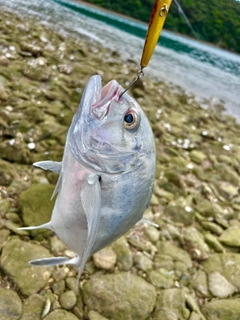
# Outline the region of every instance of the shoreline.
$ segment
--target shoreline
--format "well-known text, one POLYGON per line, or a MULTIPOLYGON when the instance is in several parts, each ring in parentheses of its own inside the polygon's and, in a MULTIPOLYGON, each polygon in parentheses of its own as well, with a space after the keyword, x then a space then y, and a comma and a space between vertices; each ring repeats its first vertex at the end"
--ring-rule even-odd
MULTIPOLYGON (((110 13, 117 16, 128 19, 135 22, 141 23, 147 26, 148 26, 148 23, 145 22, 129 16, 110 10, 82 0, 70 0, 73 2, 77 3, 94 8, 95 9, 108 13, 110 13)), ((223 48, 222 47, 217 45, 217 44, 212 43, 199 39, 194 38, 189 35, 184 34, 164 28, 161 30, 166 31, 174 35, 180 36, 187 39, 195 41, 214 48, 218 49, 240 56, 240 53, 223 48)), ((149 14, 149 19, 150 17, 151 11, 149 14)))

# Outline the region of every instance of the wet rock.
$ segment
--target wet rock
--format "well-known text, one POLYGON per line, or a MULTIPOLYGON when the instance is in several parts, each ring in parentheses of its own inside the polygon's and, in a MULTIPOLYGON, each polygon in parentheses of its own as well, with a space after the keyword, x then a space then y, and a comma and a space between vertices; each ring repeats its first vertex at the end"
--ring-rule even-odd
POLYGON ((152 270, 150 271, 149 275, 149 279, 152 284, 156 287, 159 288, 168 289, 174 286, 174 274, 173 272, 169 272, 165 269, 159 269, 158 271, 152 270))
POLYGON ((223 246, 221 244, 216 237, 209 233, 204 236, 206 242, 209 246, 211 248, 216 252, 221 253, 221 252, 225 252, 225 250, 223 246))
POLYGON ((66 311, 62 309, 57 309, 59 310, 55 310, 45 317, 44 320, 79 320, 76 316, 71 313, 66 311))
POLYGON ((89 320, 109 320, 105 317, 101 316, 98 312, 91 310, 90 312, 89 310, 88 316, 89 320))
POLYGON ((72 309, 75 305, 77 301, 77 298, 74 292, 74 291, 69 290, 61 294, 60 299, 60 303, 63 308, 67 310, 68 310, 72 309))
POLYGON ((45 304, 45 299, 41 296, 38 294, 34 294, 27 298, 28 299, 24 300, 23 309, 23 314, 21 318, 21 320, 40 320, 43 318, 41 317, 45 304))
POLYGON ((15 174, 14 166, 8 162, 1 159, 0 160, 0 185, 3 186, 9 186, 13 180, 16 173, 15 174))
POLYGON ((47 283, 49 278, 52 272, 52 268, 50 267, 46 269, 45 267, 34 267, 29 265, 28 262, 31 260, 39 258, 47 257, 51 256, 48 250, 40 245, 29 243, 31 242, 25 242, 18 239, 11 239, 6 245, 3 249, 1 257, 1 266, 10 277, 19 287, 22 293, 28 296, 41 290, 47 283))
POLYGON ((187 228, 183 234, 183 238, 184 246, 194 259, 203 259, 207 257, 209 255, 210 251, 208 246, 204 241, 204 239, 202 235, 198 232, 196 228, 193 227, 187 228))
POLYGON ((225 199, 229 200, 231 199, 238 194, 238 188, 234 186, 229 183, 225 182, 221 182, 218 186, 218 188, 220 195, 224 197, 225 199))
POLYGON ((210 293, 208 287, 208 282, 207 275, 204 271, 200 270, 199 269, 193 277, 192 280, 192 285, 195 290, 199 292, 202 296, 206 297, 210 297, 210 293))
POLYGON ((52 289, 54 293, 54 294, 59 295, 60 295, 64 292, 65 288, 65 284, 64 280, 61 280, 53 284, 52 289))
POLYGON ((168 289, 161 291, 157 299, 156 306, 154 313, 154 316, 157 320, 164 319, 163 316, 164 314, 168 314, 168 315, 169 319, 174 319, 184 320, 187 313, 189 314, 188 310, 186 310, 185 303, 185 290, 183 289, 178 289, 172 288, 174 289, 168 289), (172 318, 169 317, 172 313, 172 318))
POLYGON ((137 252, 134 256, 134 263, 138 269, 143 270, 141 271, 146 271, 152 269, 152 261, 151 259, 140 252, 137 252))
POLYGON ((200 164, 206 159, 206 155, 202 152, 198 150, 195 150, 191 151, 189 155, 190 155, 190 159, 194 162, 198 164, 200 164))
POLYGON ((133 260, 131 251, 128 243, 125 238, 126 237, 122 237, 120 238, 112 244, 112 247, 115 252, 116 252, 117 256, 117 264, 120 269, 124 271, 129 271, 131 268, 133 264, 133 260))
POLYGON ((189 254, 187 252, 180 248, 176 246, 172 243, 169 241, 159 241, 157 244, 157 248, 160 253, 163 254, 171 256, 175 261, 178 260, 184 263, 187 267, 187 268, 191 268, 192 266, 192 261, 189 254))
POLYGON ((0 286, 0 310, 1 320, 16 320, 20 319, 22 312, 22 304, 21 300, 17 294, 17 293, 9 289, 1 288, 0 286))
POLYGON ((168 215, 173 221, 182 223, 187 226, 192 224, 194 222, 195 216, 195 212, 189 206, 189 211, 187 206, 184 207, 174 202, 172 202, 165 208, 164 213, 164 214, 168 215))
POLYGON ((110 247, 106 247, 104 248, 93 255, 93 260, 96 267, 99 268, 106 270, 108 270, 112 269, 115 265, 117 260, 117 256, 114 250, 110 247))
MULTIPOLYGON (((19 206, 22 213, 22 217, 24 226, 37 226, 50 221, 51 216, 54 204, 54 201, 50 201, 54 189, 54 185, 39 184, 35 184, 25 191, 21 193, 19 202, 19 206)), ((38 230, 30 231, 34 234, 51 234, 52 232, 48 230, 44 229, 42 230, 38 230)))
POLYGON ((209 273, 208 277, 209 289, 213 296, 221 298, 225 298, 231 295, 235 292, 235 288, 232 284, 227 281, 225 277, 224 277, 218 272, 211 272, 213 273, 209 273))
POLYGON ((147 229, 146 227, 144 232, 146 236, 150 241, 154 243, 157 242, 157 241, 159 238, 160 233, 156 228, 152 226, 148 226, 147 229))
POLYGON ((221 253, 217 254, 217 253, 210 256, 204 261, 202 262, 202 266, 205 272, 209 274, 213 272, 218 272, 230 282, 235 288, 239 293, 240 289, 240 256, 239 254, 231 253, 225 252, 227 253, 221 253))
POLYGON ((3 230, 0 230, 0 250, 5 246, 8 240, 9 234, 10 236, 10 231, 5 229, 1 229, 3 230))
POLYGON ((147 318, 153 310, 156 299, 156 292, 153 286, 141 278, 137 276, 126 273, 122 273, 118 274, 100 275, 97 277, 93 277, 85 283, 83 288, 84 294, 84 301, 88 308, 98 312, 102 315, 107 318, 118 320, 133 319, 137 319, 142 320, 147 318))
POLYGON ((154 267, 157 268, 163 268, 169 271, 173 270, 174 269, 174 265, 173 258, 170 256, 166 254, 157 253, 154 258, 154 267))
POLYGON ((6 215, 11 209, 14 203, 12 199, 11 198, 7 198, 7 199, 0 200, 0 214, 2 215, 6 215))
POLYGON ((226 299, 214 300, 210 302, 204 304, 201 309, 202 312, 207 319, 216 320, 231 320, 229 319, 239 320, 240 318, 240 299, 238 298, 236 299, 226 299))
POLYGON ((219 241, 225 245, 229 246, 238 247, 240 246, 240 228, 237 224, 236 226, 232 226, 227 229, 223 232, 219 238, 219 241))

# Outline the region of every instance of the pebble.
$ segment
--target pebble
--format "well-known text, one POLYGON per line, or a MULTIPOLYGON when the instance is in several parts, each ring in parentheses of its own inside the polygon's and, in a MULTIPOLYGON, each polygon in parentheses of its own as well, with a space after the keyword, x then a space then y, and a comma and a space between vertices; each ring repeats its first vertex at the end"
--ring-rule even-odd
POLYGON ((125 238, 126 237, 122 237, 120 238, 112 244, 112 247, 115 252, 116 252, 117 256, 117 264, 120 269, 124 271, 129 271, 131 268, 133 264, 133 259, 129 244, 128 243, 125 238))
POLYGON ((225 298, 231 295, 235 292, 235 288, 232 284, 228 282, 224 276, 223 276, 218 272, 213 272, 208 274, 208 279, 209 289, 212 295, 216 297, 223 298, 225 298))
POLYGON ((60 301, 59 299, 61 305, 64 309, 68 310, 72 309, 75 305, 77 301, 77 299, 76 295, 73 290, 69 290, 61 294, 60 299, 60 301))
POLYGON ((146 272, 147 271, 151 269, 152 269, 152 265, 153 263, 151 259, 145 255, 140 252, 137 252, 134 256, 133 261, 134 259, 134 263, 138 269, 139 269, 146 272))
POLYGON ((9 289, 1 288, 0 286, 0 314, 1 320, 18 320, 20 317, 22 313, 22 302, 17 293, 9 289))
POLYGON ((219 241, 223 244, 227 246, 238 247, 240 247, 240 228, 237 224, 236 226, 232 226, 227 229, 224 231, 223 232, 219 238, 219 241))
POLYGON ((76 316, 71 313, 66 311, 62 309, 58 309, 56 310, 55 310, 45 317, 44 320, 79 320, 76 316))
POLYGON ((45 306, 45 298, 38 294, 33 294, 30 296, 25 300, 24 299, 23 310, 23 314, 21 318, 21 320, 41 320, 41 316, 44 308, 45 306))
POLYGON ((89 320, 108 320, 107 318, 102 316, 97 312, 93 310, 91 310, 90 312, 89 310, 88 316, 89 320))
POLYGON ((94 276, 84 284, 83 288, 84 302, 90 310, 96 311, 105 317, 116 320, 129 319, 134 319, 143 320, 147 318, 153 310, 156 300, 156 291, 154 287, 142 278, 128 273, 123 272, 116 274, 111 274, 94 276))
POLYGON ((117 256, 114 250, 110 247, 106 247, 104 248, 93 255, 93 260, 96 267, 99 268, 106 270, 108 270, 112 269, 115 265, 117 260, 117 256))
POLYGON ((14 281, 18 286, 23 294, 28 296, 41 290, 47 283, 51 275, 53 268, 51 267, 47 268, 38 266, 39 267, 34 267, 30 266, 28 262, 33 259, 49 257, 50 255, 49 251, 45 248, 39 245, 28 242, 25 242, 18 239, 12 239, 4 246, 1 257, 1 265, 4 270, 14 281))

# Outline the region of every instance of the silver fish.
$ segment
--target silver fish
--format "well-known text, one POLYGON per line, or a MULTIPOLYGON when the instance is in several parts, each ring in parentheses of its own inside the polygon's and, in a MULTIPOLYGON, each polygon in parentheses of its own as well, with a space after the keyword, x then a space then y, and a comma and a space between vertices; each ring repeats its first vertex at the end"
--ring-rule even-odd
POLYGON ((29 261, 33 265, 54 265, 71 264, 79 267, 79 277, 88 258, 93 254, 124 234, 136 223, 142 219, 143 213, 150 201, 155 173, 156 152, 154 138, 151 127, 145 114, 136 101, 127 93, 120 97, 124 89, 114 80, 110 81, 107 85, 102 88, 100 75, 94 75, 89 80, 82 97, 81 102, 69 128, 62 162, 44 161, 34 163, 36 167, 61 173, 52 197, 57 196, 50 222, 42 225, 20 228, 26 230, 32 230, 42 228, 48 228, 55 232, 64 244, 77 254, 74 258, 60 257, 45 258, 29 261))

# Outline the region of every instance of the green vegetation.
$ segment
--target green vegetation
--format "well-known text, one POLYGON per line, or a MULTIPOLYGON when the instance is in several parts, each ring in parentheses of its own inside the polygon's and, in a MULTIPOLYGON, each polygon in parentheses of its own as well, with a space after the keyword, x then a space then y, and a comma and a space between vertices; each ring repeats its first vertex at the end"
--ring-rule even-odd
MULTIPOLYGON (((209 1, 205 0, 200 1, 188 0, 179 1, 182 8, 189 20, 199 39, 210 42, 228 50, 240 52, 240 1, 230 0, 213 0, 209 1)), ((143 21, 148 22, 151 10, 154 0, 128 0, 124 1, 118 0, 88 0, 86 1, 97 5, 135 18, 143 21)), ((165 26, 166 29, 188 35, 193 36, 192 32, 182 15, 178 11, 177 5, 173 1, 165 26)))

